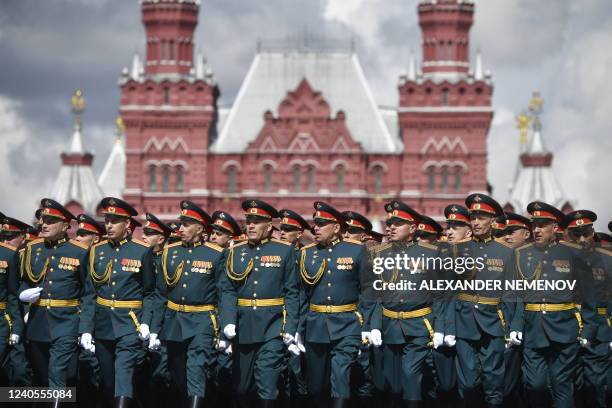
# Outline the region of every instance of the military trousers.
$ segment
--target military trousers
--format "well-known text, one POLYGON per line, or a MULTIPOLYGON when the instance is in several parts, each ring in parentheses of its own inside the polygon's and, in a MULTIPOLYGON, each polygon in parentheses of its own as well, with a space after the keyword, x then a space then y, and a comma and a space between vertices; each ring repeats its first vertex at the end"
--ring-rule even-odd
POLYGON ((206 369, 214 355, 213 338, 212 334, 208 333, 200 333, 181 342, 170 341, 166 341, 168 356, 168 365, 172 378, 180 392, 185 396, 195 396, 204 398, 206 393, 206 369))
POLYGON ((504 380, 504 358, 505 342, 503 337, 491 336, 482 332, 480 340, 468 340, 460 338, 456 338, 457 372, 457 376, 460 396, 469 400, 477 388, 481 385, 483 389, 486 403, 491 404, 503 404, 504 380))
POLYGON ((449 395, 454 392, 456 392, 457 382, 456 355, 456 351, 454 347, 441 346, 437 349, 432 350, 434 364, 436 376, 437 391, 442 395, 443 394, 449 395))
POLYGON ((535 408, 543 408, 547 406, 547 394, 550 386, 552 390, 552 397, 555 408, 573 408, 574 386, 574 380, 580 347, 578 343, 560 343, 551 341, 549 346, 542 348, 523 347, 523 375, 531 406, 535 408))
POLYGON ((246 344, 233 344, 233 359, 232 372, 236 389, 239 395, 243 395, 256 392, 259 398, 265 400, 273 400, 278 399, 281 376, 284 369, 285 351, 285 346, 280 337, 276 337, 265 342, 246 344))
POLYGON ((143 345, 136 332, 118 338, 114 340, 96 340, 96 355, 100 365, 103 391, 106 397, 112 396, 117 397, 122 396, 134 398, 134 385, 136 369, 144 362, 145 352, 143 345))
POLYGON ((426 376, 431 379, 433 375, 433 359, 432 350, 428 345, 430 337, 408 337, 405 343, 399 344, 387 344, 383 346, 385 378, 385 380, 391 392, 395 395, 399 395, 402 400, 411 401, 419 401, 423 400, 423 383, 426 376))
POLYGON ((304 358, 302 355, 296 356, 288 351, 286 354, 286 363, 287 367, 286 372, 285 387, 287 396, 306 395, 308 394, 306 380, 304 374, 305 374, 304 365, 304 358))
POLYGON ((329 343, 321 343, 307 342, 305 355, 306 359, 306 368, 308 389, 310 393, 316 396, 320 396, 329 391, 332 398, 350 398, 350 371, 358 356, 361 340, 360 336, 346 336, 338 340, 332 341, 329 343))
POLYGON ((591 407, 605 408, 606 404, 606 393, 607 375, 610 368, 610 354, 608 342, 595 342, 588 347, 580 349, 580 359, 579 364, 581 365, 582 377, 581 385, 583 397, 587 399, 586 404, 591 407))
POLYGON ((68 382, 69 377, 76 376, 78 359, 77 356, 78 338, 74 336, 61 336, 49 342, 27 341, 26 346, 26 351, 34 372, 34 385, 45 387, 66 387, 68 382))
POLYGON ((351 373, 351 388, 355 391, 355 395, 362 397, 371 397, 373 392, 374 387, 372 379, 371 349, 364 345, 361 345, 356 362, 353 366, 351 373))
POLYGON ((13 346, 7 347, 5 363, 3 369, 8 379, 9 385, 13 386, 26 387, 32 385, 32 380, 30 364, 26 355, 25 347, 23 340, 21 342, 13 346))

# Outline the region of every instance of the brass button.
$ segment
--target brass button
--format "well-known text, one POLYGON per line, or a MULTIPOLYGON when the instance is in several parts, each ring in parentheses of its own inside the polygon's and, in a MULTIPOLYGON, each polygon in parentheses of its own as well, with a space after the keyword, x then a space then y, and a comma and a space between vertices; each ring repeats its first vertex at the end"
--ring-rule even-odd
POLYGON ((257 285, 258 283, 258 281, 254 281, 254 284, 257 285))
POLYGON ((115 286, 116 284, 116 282, 112 282, 112 286, 115 286))
POLYGON ((189 264, 192 262, 189 260, 187 260, 186 263, 189 264))
POLYGON ((111 298, 115 298, 115 295, 113 294, 111 294, 111 298))
POLYGON ((331 296, 329 296, 328 295, 327 300, 331 300, 331 296))
POLYGON ((50 272, 53 272, 55 270, 52 268, 50 268, 50 272))
POLYGON ((189 249, 188 252, 191 253, 192 253, 192 249, 189 249))
POLYGON ((114 269, 113 274, 116 274, 116 271, 114 269))
POLYGON ((254 268, 255 271, 258 271, 258 268, 254 268))
POLYGON ((184 295, 182 298, 181 296, 181 300, 185 300, 185 299, 184 295))
POLYGON ((253 293, 253 297, 256 298, 257 296, 257 294, 255 293, 253 293))
POLYGON ((330 287, 331 287, 331 283, 328 283, 327 286, 330 287))
POLYGON ((55 256, 51 256, 51 259, 54 260, 55 258, 55 256))
POLYGON ((185 288, 187 287, 187 284, 183 284, 182 287, 185 288))

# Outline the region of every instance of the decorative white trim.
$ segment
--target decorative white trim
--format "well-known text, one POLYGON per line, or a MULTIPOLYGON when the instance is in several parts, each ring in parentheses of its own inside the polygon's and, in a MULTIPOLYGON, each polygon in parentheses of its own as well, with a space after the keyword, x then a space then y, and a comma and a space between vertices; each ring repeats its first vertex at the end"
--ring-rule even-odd
POLYGON ((298 133, 292 141, 288 149, 291 152, 319 152, 320 148, 311 134, 307 133, 298 133))
POLYGON ((464 162, 460 160, 456 161, 451 161, 445 160, 439 161, 429 160, 423 164, 421 168, 424 172, 427 168, 432 167, 438 168, 447 167, 452 168, 457 167, 461 167, 464 171, 467 170, 467 166, 464 162))
POLYGON ((371 163, 370 163, 367 169, 369 175, 371 173, 374 167, 379 166, 383 168, 384 173, 388 173, 389 170, 387 165, 385 162, 381 161, 375 161, 371 163))
POLYGON ((271 152, 275 153, 278 150, 276 146, 272 137, 268 135, 268 136, 265 137, 263 143, 262 141, 261 147, 257 150, 260 152, 264 153, 271 152))
POLYGON ((242 170, 241 164, 238 161, 234 160, 230 160, 228 161, 227 161, 222 165, 221 170, 224 172, 226 172, 229 167, 233 166, 237 168, 238 172, 241 172, 242 170))
POLYGON ((270 164, 275 171, 278 167, 278 165, 274 160, 266 159, 260 163, 260 168, 263 170, 266 164, 270 164))
POLYGON ((348 171, 350 167, 347 161, 343 159, 337 159, 331 163, 330 168, 331 170, 335 170, 338 166, 340 166, 344 167, 345 171, 348 171))
POLYGON ((164 137, 161 141, 153 136, 148 140, 143 149, 144 152, 148 152, 153 146, 157 151, 162 151, 166 145, 172 151, 176 151, 180 145, 186 153, 189 153, 189 148, 181 136, 173 140, 168 137, 164 137))
POLYGON ((145 168, 149 168, 150 166, 163 167, 161 166, 179 167, 183 167, 186 171, 188 168, 188 163, 183 160, 168 160, 170 159, 156 160, 151 159, 144 162, 144 166, 145 168))
POLYGON ((456 107, 448 106, 442 106, 440 107, 433 106, 429 107, 399 107, 398 110, 399 113, 493 113, 494 109, 489 106, 460 106, 456 107))
POLYGON ((334 144, 330 150, 334 153, 346 153, 351 151, 351 150, 348 145, 343 136, 340 136, 334 144))
POLYGON ((458 135, 452 141, 445 135, 440 141, 436 140, 432 135, 425 143, 421 150, 421 154, 425 154, 429 152, 432 147, 435 152, 441 152, 446 147, 450 152, 454 152, 458 146, 462 153, 467 154, 468 150, 463 141, 458 135))

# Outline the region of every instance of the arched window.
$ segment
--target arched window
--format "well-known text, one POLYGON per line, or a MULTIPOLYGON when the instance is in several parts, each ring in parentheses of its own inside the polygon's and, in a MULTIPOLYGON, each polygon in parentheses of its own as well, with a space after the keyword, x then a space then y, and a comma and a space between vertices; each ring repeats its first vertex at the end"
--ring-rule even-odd
POLYGON ((374 193, 378 194, 382 193, 383 185, 383 180, 384 170, 382 166, 378 165, 377 165, 372 168, 371 172, 373 179, 373 189, 374 193))
POLYGON ((457 166, 456 168, 455 175, 454 188, 455 192, 460 192, 462 188, 462 176, 463 170, 461 167, 457 166))
POLYGON ((156 166, 152 165, 149 168, 149 191, 154 192, 158 191, 157 190, 157 181, 156 166))
POLYGON ((164 104, 166 104, 166 105, 170 103, 170 92, 169 88, 164 88, 163 92, 164 104))
POLYGON ((273 185, 273 175, 274 169, 272 165, 270 164, 265 164, 263 170, 264 182, 263 189, 266 193, 272 191, 273 185))
POLYGON ((162 192, 169 192, 170 190, 170 167, 165 165, 162 169, 162 192))
POLYGON ((169 43, 169 60, 174 60, 174 43, 175 42, 171 41, 169 43))
POLYGON ((441 170, 441 175, 440 190, 445 194, 448 190, 449 175, 448 166, 443 166, 441 170))
POLYGON ((451 61, 455 59, 455 51, 454 47, 453 42, 449 40, 447 46, 448 44, 448 50, 447 52, 448 60, 452 60, 451 61))
POLYGON ((427 186, 428 184, 427 190, 432 193, 435 189, 435 175, 434 168, 435 167, 431 166, 426 169, 427 181, 427 186))
POLYGON ((446 88, 445 87, 442 91, 442 104, 443 106, 447 106, 449 101, 449 90, 446 88))
POLYGON ((227 170, 227 192, 229 193, 233 193, 237 192, 237 170, 235 166, 230 166, 227 170))
POLYGON ((161 60, 166 60, 166 42, 165 40, 161 40, 160 43, 160 52, 161 60))
POLYGON ((310 192, 314 192, 315 190, 315 172, 316 170, 314 165, 310 164, 307 168, 307 191, 310 192))
POLYGON ((184 186, 184 174, 183 167, 181 166, 177 166, 176 171, 176 186, 175 191, 178 192, 183 192, 184 186))
POLYGON ((446 60, 446 48, 444 43, 445 42, 441 40, 439 43, 438 48, 438 59, 439 61, 443 61, 446 60))
POLYGON ((345 178, 346 170, 344 166, 343 165, 339 165, 335 167, 336 187, 336 191, 340 192, 344 191, 345 187, 345 178))
POLYGON ((301 191, 301 171, 300 166, 296 164, 292 167, 293 183, 293 191, 297 191, 295 192, 301 191))

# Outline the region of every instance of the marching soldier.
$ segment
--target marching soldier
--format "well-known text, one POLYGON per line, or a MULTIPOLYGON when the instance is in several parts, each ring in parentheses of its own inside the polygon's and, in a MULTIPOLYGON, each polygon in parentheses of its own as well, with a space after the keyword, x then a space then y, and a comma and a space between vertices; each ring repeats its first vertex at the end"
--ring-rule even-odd
POLYGON ((441 225, 437 222, 428 216, 420 215, 419 221, 415 235, 417 241, 423 241, 432 244, 436 244, 438 240, 442 233, 443 229, 441 225))
POLYGON ((518 214, 510 212, 506 212, 506 233, 504 237, 507 244, 515 248, 521 247, 531 241, 531 222, 528 218, 518 214))
MULTIPOLYGON (((299 355, 289 352, 287 353, 288 383, 287 385, 291 406, 297 408, 306 407, 306 400, 308 393, 306 381, 303 368, 305 364, 304 357, 300 354, 306 350, 301 347, 299 355)), ((294 211, 287 209, 281 209, 279 212, 281 219, 279 228, 280 232, 280 239, 293 245, 296 252, 296 260, 302 246, 300 240, 305 230, 310 230, 310 225, 298 214, 294 211)), ((304 319, 307 310, 307 306, 303 291, 300 291, 300 305, 299 318, 304 319)), ((296 335, 296 344, 303 345, 299 331, 296 335)))
POLYGON ((507 219, 505 214, 500 216, 496 217, 491 226, 492 230, 492 235, 496 241, 503 243, 505 242, 506 228, 506 223, 507 219))
MULTIPOLYGON (((165 406, 169 403, 168 398, 170 390, 171 377, 168 368, 168 357, 166 344, 157 338, 156 333, 159 333, 159 328, 162 322, 154 320, 163 318, 163 309, 160 309, 160 313, 154 313, 148 347, 148 367, 150 370, 150 381, 148 385, 147 400, 146 406, 156 406, 161 407, 165 406)), ((143 230, 142 240, 152 248, 153 252, 153 261, 157 285, 163 279, 161 271, 162 264, 161 263, 163 248, 167 241, 172 231, 169 226, 162 222, 153 214, 146 212, 145 217, 146 221, 143 230)), ((165 300, 158 292, 155 296, 160 296, 157 301, 165 305, 165 300)))
MULTIPOLYGON (((219 331, 216 313, 217 301, 217 281, 223 269, 224 263, 223 248, 215 244, 201 241, 206 226, 210 225, 211 218, 204 210, 192 202, 184 200, 180 204, 181 211, 180 216, 181 226, 179 231, 181 242, 166 245, 161 256, 161 265, 162 279, 158 279, 158 290, 168 302, 164 306, 161 339, 166 341, 168 352, 168 361, 171 374, 184 400, 183 405, 192 408, 202 407, 206 391, 206 368, 210 365, 219 331)), ((158 331, 161 321, 153 327, 153 331, 158 331)))
POLYGON ((371 339, 374 346, 379 346, 384 342, 383 352, 386 381, 391 390, 394 401, 401 400, 402 406, 412 408, 423 407, 423 383, 433 384, 434 369, 433 364, 432 347, 437 348, 443 344, 444 332, 444 307, 441 297, 433 297, 433 292, 419 289, 422 281, 432 281, 438 279, 438 271, 433 267, 415 264, 413 260, 419 258, 424 259, 438 257, 438 248, 424 241, 414 242, 414 238, 421 216, 405 203, 393 201, 389 221, 391 230, 389 242, 372 248, 372 257, 391 259, 398 257, 413 259, 407 270, 396 266, 391 270, 384 271, 379 275, 382 282, 395 283, 408 281, 415 287, 414 291, 383 292, 379 303, 372 316, 371 329, 371 339))
MULTIPOLYGON (((17 220, 5 217, 4 214, 0 213, 1 238, 0 243, 0 313, 2 314, 0 324, 0 363, 3 362, 11 347, 18 344, 23 335, 23 320, 21 311, 18 302, 19 276, 19 260, 18 247, 9 244, 4 240, 12 240, 9 238, 22 234, 28 225, 17 220)), ((4 387, 10 384, 4 384, 4 379, 0 382, 4 387)))
POLYGON ((582 255, 586 258, 588 270, 592 275, 595 292, 594 299, 596 303, 595 327, 590 330, 593 334, 590 346, 581 348, 578 369, 580 378, 578 382, 577 396, 585 406, 602 408, 606 406, 606 394, 605 390, 607 372, 610 368, 610 327, 608 317, 608 304, 612 291, 612 251, 606 250, 600 247, 594 242, 595 232, 592 226, 597 217, 594 212, 587 210, 572 211, 564 217, 564 223, 567 227, 568 234, 572 241, 582 246, 584 251, 582 255))
POLYGON ((259 200, 247 200, 242 203, 242 207, 245 212, 247 240, 234 245, 227 251, 226 270, 220 281, 222 293, 221 313, 225 337, 233 342, 233 372, 237 386, 236 391, 244 405, 250 392, 256 391, 262 407, 272 407, 278 396, 286 345, 292 350, 296 350, 295 337, 298 319, 299 297, 299 278, 296 272, 295 252, 292 245, 283 241, 269 238, 272 228, 272 219, 278 217, 278 213, 271 205, 259 200))
POLYGON ((233 238, 239 236, 241 233, 240 227, 236 220, 228 213, 223 211, 215 211, 212 215, 212 220, 210 242, 214 243, 224 248, 228 248, 230 245, 233 238))
POLYGON ((105 232, 104 226, 91 217, 87 215, 83 214, 79 214, 76 218, 78 224, 78 228, 76 232, 75 240, 83 244, 89 248, 94 245, 98 243, 101 239, 105 232))
POLYGON ((472 194, 465 199, 470 216, 470 222, 473 233, 472 240, 464 244, 460 243, 454 244, 463 250, 462 256, 476 260, 482 260, 473 269, 460 274, 458 278, 468 281, 478 280, 494 282, 489 289, 460 291, 456 296, 455 318, 456 350, 459 369, 458 374, 459 393, 469 405, 478 404, 477 388, 482 384, 485 401, 488 407, 501 407, 503 402, 504 380, 504 357, 506 325, 511 317, 516 302, 504 291, 505 282, 513 279, 514 267, 511 248, 493 239, 492 232, 492 224, 503 212, 501 206, 492 198, 483 194, 472 194), (496 281, 502 287, 494 287, 496 281))
MULTIPOLYGON (((68 239, 67 232, 74 217, 67 209, 54 200, 46 198, 41 200, 42 214, 42 222, 41 238, 30 242, 26 245, 22 267, 22 278, 20 300, 30 304, 26 334, 26 351, 34 372, 34 383, 39 386, 58 387, 67 387, 69 373, 76 373, 76 366, 70 367, 71 362, 76 363, 73 357, 77 351, 79 333, 82 337, 90 335, 89 324, 92 318, 93 309, 83 300, 88 296, 87 287, 87 246, 77 241, 68 239)), ((59 407, 59 400, 54 403, 59 407)))
POLYGON ((362 343, 370 340, 369 326, 362 316, 369 316, 372 302, 366 300, 362 293, 367 287, 369 279, 367 249, 361 242, 341 238, 342 226, 345 221, 341 213, 326 203, 315 202, 314 224, 315 242, 301 249, 299 265, 303 288, 309 306, 303 329, 306 345, 306 361, 308 388, 319 404, 323 404, 331 394, 333 408, 346 407, 350 396, 350 370, 358 355, 359 349, 362 343))
POLYGON ((446 218, 446 234, 448 242, 456 243, 465 241, 471 239, 472 235, 469 212, 465 207, 456 204, 452 204, 444 208, 444 214, 446 218))
POLYGON ((548 406, 547 398, 549 389, 552 389, 553 405, 558 408, 568 408, 573 406, 573 382, 580 345, 587 346, 594 341, 594 330, 597 326, 593 293, 593 279, 580 255, 580 246, 564 242, 557 243, 555 232, 557 224, 564 217, 563 213, 551 205, 537 201, 529 204, 526 211, 530 212, 534 238, 534 242, 517 248, 515 252, 517 278, 529 282, 574 282, 576 287, 556 290, 545 288, 522 291, 511 326, 510 341, 513 346, 523 343, 523 368, 524 380, 530 403, 535 408, 548 406))
POLYGON ((95 345, 93 345, 91 335, 81 337, 81 346, 87 350, 95 350, 102 371, 102 389, 107 398, 114 398, 115 407, 132 407, 135 395, 134 384, 140 385, 139 372, 145 357, 145 350, 142 343, 149 340, 151 320, 156 301, 155 288, 155 276, 152 249, 144 242, 131 237, 132 218, 138 215, 137 211, 125 201, 112 197, 106 197, 101 202, 108 239, 100 242, 91 248, 87 265, 94 293, 89 300, 95 307, 95 319, 90 322, 87 332, 94 331, 95 345))

